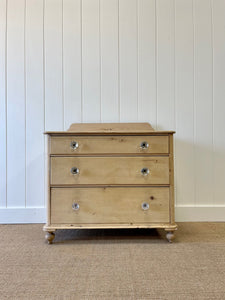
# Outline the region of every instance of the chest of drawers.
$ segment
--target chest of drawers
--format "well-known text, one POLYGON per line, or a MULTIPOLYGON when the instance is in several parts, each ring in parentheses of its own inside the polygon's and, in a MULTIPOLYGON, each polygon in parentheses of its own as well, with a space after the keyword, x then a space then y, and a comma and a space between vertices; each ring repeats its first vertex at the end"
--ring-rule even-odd
POLYGON ((150 124, 146 123, 104 123, 96 124, 72 124, 69 130, 65 132, 46 132, 48 147, 47 159, 48 169, 48 181, 47 222, 43 229, 46 233, 47 243, 52 243, 57 229, 103 228, 164 228, 167 233, 166 237, 170 243, 173 239, 177 226, 174 221, 174 190, 173 167, 173 131, 154 131, 150 124))

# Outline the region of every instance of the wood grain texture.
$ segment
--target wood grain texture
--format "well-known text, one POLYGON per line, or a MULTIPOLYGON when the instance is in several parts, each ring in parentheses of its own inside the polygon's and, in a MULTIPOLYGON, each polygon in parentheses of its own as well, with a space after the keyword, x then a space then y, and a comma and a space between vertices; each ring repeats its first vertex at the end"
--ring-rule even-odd
POLYGON ((114 133, 119 132, 133 133, 138 132, 147 132, 152 131, 154 130, 150 124, 148 123, 88 123, 78 124, 74 123, 73 125, 72 123, 68 131, 73 132, 83 132, 87 133, 88 132, 92 133, 97 132, 110 132, 114 133))
POLYGON ((101 224, 90 224, 92 223, 86 224, 64 224, 56 223, 58 224, 48 225, 50 226, 44 225, 43 230, 44 231, 54 231, 58 229, 111 229, 115 228, 119 229, 126 228, 161 228, 171 230, 176 230, 177 228, 177 224, 163 223, 137 223, 129 224, 131 223, 111 224, 105 224, 107 223, 101 224))
POLYGON ((90 223, 147 223, 154 222, 161 223, 169 221, 169 188, 151 188, 146 188, 74 188, 69 188, 65 189, 59 188, 55 188, 51 189, 51 224, 58 223, 85 224, 90 223), (72 209, 73 202, 79 204, 79 208, 77 211, 72 209), (149 210, 143 210, 142 208, 143 203, 149 203, 149 210))
MULTIPOLYGON (((65 228, 121 228, 121 224, 139 228, 142 224, 146 228, 153 226, 168 229, 167 238, 170 243, 174 237, 173 231, 177 228, 174 217, 174 176, 173 153, 173 135, 159 136, 108 136, 106 132, 101 136, 96 136, 95 132, 85 136, 67 136, 68 131, 59 136, 51 136, 51 133, 47 135, 50 141, 48 150, 49 164, 48 174, 50 181, 48 185, 48 206, 47 210, 48 220, 43 230, 48 232, 46 238, 50 244, 54 236, 50 234, 53 230, 65 228), (162 145, 166 153, 160 155, 151 153, 152 150, 162 149, 162 145), (140 151, 140 144, 144 137, 145 148, 140 151), (149 150, 148 154, 140 152, 149 150), (60 155, 52 154, 59 151, 60 155)), ((123 129, 125 133, 132 134, 125 131, 127 124, 114 124, 115 128, 123 129)), ((150 124, 139 124, 139 128, 151 128, 150 124)), ((80 124, 81 128, 89 128, 87 124, 80 124)), ((107 129, 112 129, 111 124, 107 124, 107 129)), ((99 130, 100 124, 96 124, 99 130)), ((73 124, 71 127, 77 126, 73 124)))
POLYGON ((96 136, 94 137, 90 136, 85 137, 79 136, 59 137, 53 136, 51 139, 51 145, 50 154, 71 154, 78 155, 82 154, 111 153, 125 153, 152 154, 169 153, 168 142, 168 136, 109 136, 96 136), (71 143, 75 142, 79 145, 75 149, 71 147, 71 143), (148 148, 141 148, 141 145, 144 141, 147 146, 148 143, 148 148))
POLYGON ((175 221, 175 213, 174 209, 175 205, 174 192, 174 146, 173 135, 170 135, 169 140, 169 168, 170 186, 170 222, 171 223, 173 224, 175 221))
POLYGON ((131 157, 51 157, 51 185, 64 184, 76 185, 79 184, 169 184, 169 161, 168 157, 137 157, 134 159, 131 157), (79 174, 75 175, 71 174, 71 168, 75 167, 79 169, 79 174), (143 176, 141 172, 142 168, 149 168, 149 174, 143 176))
POLYGON ((50 151, 49 153, 50 145, 50 138, 47 134, 47 136, 45 136, 45 145, 46 149, 45 154, 45 206, 47 210, 46 223, 47 227, 48 226, 50 225, 51 211, 51 197, 50 192, 51 194, 50 185, 51 168, 50 165, 50 151))

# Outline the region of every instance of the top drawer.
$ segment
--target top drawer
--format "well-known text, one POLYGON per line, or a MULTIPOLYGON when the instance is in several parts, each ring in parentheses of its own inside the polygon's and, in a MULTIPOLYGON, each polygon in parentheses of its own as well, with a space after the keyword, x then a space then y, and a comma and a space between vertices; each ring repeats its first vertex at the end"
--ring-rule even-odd
POLYGON ((149 136, 55 136, 51 137, 50 150, 50 154, 86 154, 119 153, 134 154, 132 153, 141 154, 167 154, 169 150, 168 141, 168 136, 154 136, 149 136))

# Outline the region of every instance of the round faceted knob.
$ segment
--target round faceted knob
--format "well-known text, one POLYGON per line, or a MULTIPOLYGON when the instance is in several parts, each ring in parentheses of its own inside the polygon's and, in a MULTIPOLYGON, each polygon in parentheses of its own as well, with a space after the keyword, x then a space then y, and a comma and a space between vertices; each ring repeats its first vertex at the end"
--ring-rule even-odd
POLYGON ((147 149, 149 146, 148 142, 144 141, 142 143, 141 141, 140 148, 145 149, 147 149))
POLYGON ((79 210, 79 204, 77 203, 73 203, 72 205, 72 209, 76 211, 79 210))
POLYGON ((76 167, 72 167, 71 169, 71 173, 74 175, 78 175, 79 173, 79 169, 76 167))
POLYGON ((77 149, 79 145, 78 142, 74 141, 72 141, 70 145, 71 148, 73 149, 77 149))
POLYGON ((149 169, 145 167, 141 169, 141 174, 145 176, 149 174, 149 169))
POLYGON ((142 203, 142 209, 144 210, 148 210, 149 208, 149 204, 147 202, 143 202, 145 203, 142 203))

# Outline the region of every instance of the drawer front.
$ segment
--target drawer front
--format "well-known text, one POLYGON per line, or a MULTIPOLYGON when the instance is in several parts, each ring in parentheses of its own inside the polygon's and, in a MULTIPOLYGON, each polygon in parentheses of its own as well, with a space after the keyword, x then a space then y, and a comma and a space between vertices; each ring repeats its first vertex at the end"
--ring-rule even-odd
POLYGON ((135 184, 169 184, 169 157, 139 157, 134 157, 51 157, 51 185, 69 184, 71 185, 84 184, 135 184))
POLYGON ((82 154, 121 153, 147 153, 151 154, 154 153, 158 154, 163 153, 168 153, 168 136, 103 136, 86 137, 78 136, 59 137, 51 137, 50 154, 82 154))
POLYGON ((169 222, 169 188, 167 187, 114 187, 108 187, 104 188, 51 188, 51 223, 59 224, 62 223, 66 224, 93 223, 136 223, 159 222, 169 222))

